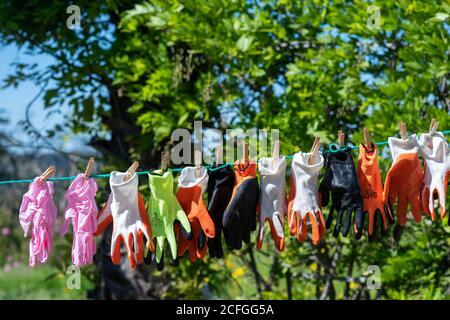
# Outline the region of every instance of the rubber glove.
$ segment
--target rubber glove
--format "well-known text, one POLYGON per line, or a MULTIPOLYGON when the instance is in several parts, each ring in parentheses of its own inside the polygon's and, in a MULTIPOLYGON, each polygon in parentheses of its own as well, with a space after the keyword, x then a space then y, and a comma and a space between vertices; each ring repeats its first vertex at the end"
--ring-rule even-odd
POLYGON ((223 215, 223 230, 226 243, 230 250, 234 249, 239 250, 242 246, 242 242, 250 243, 250 232, 256 230, 256 213, 259 196, 259 185, 256 176, 256 163, 250 162, 240 164, 237 160, 234 168, 235 178, 235 184, 232 197, 223 215))
POLYGON ((312 153, 297 152, 293 157, 291 171, 291 184, 289 197, 288 216, 289 227, 291 235, 296 235, 300 241, 305 241, 307 236, 308 219, 311 227, 312 235, 312 243, 317 246, 325 234, 325 220, 319 204, 318 191, 318 179, 320 171, 324 164, 324 158, 319 152, 313 162, 309 163, 312 153))
MULTIPOLYGON (((127 253, 128 259, 132 268, 143 261, 144 251, 144 235, 147 240, 152 238, 152 234, 144 203, 138 189, 138 177, 136 173, 128 180, 123 181, 128 172, 122 172, 112 171, 109 182, 111 190, 107 203, 99 213, 97 220, 98 228, 94 235, 97 236, 103 232, 110 223, 113 223, 113 229, 111 243, 111 259, 114 264, 119 264, 121 257, 120 251, 122 241, 124 242, 127 253)), ((150 248, 154 248, 152 243, 150 248)))
POLYGON ((261 158, 259 162, 258 167, 260 174, 260 192, 258 213, 259 223, 259 228, 256 248, 261 250, 264 234, 264 226, 267 221, 269 224, 272 238, 278 251, 283 251, 285 246, 284 225, 284 217, 287 212, 287 208, 285 190, 285 178, 286 164, 285 157, 277 159, 271 158, 261 158))
POLYGON ((95 199, 98 188, 97 184, 93 178, 85 179, 85 174, 79 174, 71 184, 65 195, 67 202, 64 215, 64 220, 60 230, 62 237, 66 234, 68 229, 69 223, 72 222, 73 230, 72 257, 72 263, 79 267, 93 263, 93 257, 96 251, 96 247, 95 240, 93 235, 97 228, 97 217, 98 211, 95 199))
MULTIPOLYGON (((149 174, 149 182, 151 191, 148 208, 153 234, 156 240, 155 244, 156 246, 155 257, 157 264, 157 268, 161 271, 164 267, 164 253, 165 241, 167 240, 170 249, 172 261, 177 264, 177 243, 174 228, 174 223, 181 224, 181 230, 186 238, 191 238, 191 227, 188 219, 186 215, 174 194, 173 176, 171 171, 167 171, 161 175, 161 171, 155 171, 153 174, 149 174)), ((147 251, 147 256, 146 263, 150 263, 151 259, 151 255, 147 251)))
POLYGON ((183 256, 186 250, 188 250, 190 259, 193 262, 204 257, 207 251, 206 237, 211 238, 215 237, 215 231, 214 224, 207 210, 203 200, 202 195, 206 190, 208 182, 208 174, 205 168, 201 168, 199 177, 195 177, 196 167, 185 167, 181 172, 179 179, 179 188, 176 196, 181 206, 186 213, 190 223, 192 231, 192 238, 185 238, 179 227, 177 232, 178 246, 178 256, 183 256))
POLYGON ((207 238, 210 257, 220 258, 223 257, 222 239, 222 221, 224 212, 232 196, 235 180, 233 169, 228 165, 224 167, 217 169, 217 165, 214 166, 208 171, 209 177, 207 189, 208 199, 208 210, 213 220, 215 227, 215 236, 212 238, 207 238))
POLYGON ((368 241, 371 242, 375 239, 375 232, 379 223, 380 227, 380 231, 381 235, 386 235, 388 228, 388 223, 394 223, 394 218, 389 206, 385 205, 382 198, 383 190, 383 186, 380 171, 378 166, 377 149, 373 143, 370 151, 362 144, 360 145, 357 172, 363 200, 363 210, 368 216, 368 241))
POLYGON ((38 263, 45 263, 51 254, 53 245, 54 227, 57 211, 56 207, 53 200, 54 188, 52 181, 40 181, 40 177, 36 177, 29 187, 29 190, 24 194, 20 208, 19 215, 19 220, 24 232, 24 236, 27 236, 30 225, 33 224, 31 234, 31 238, 29 246, 29 264, 32 268, 38 263))
MULTIPOLYGON (((390 137, 388 141, 391 152, 393 163, 386 176, 385 185, 383 195, 383 202, 394 206, 398 198, 397 208, 398 222, 400 227, 405 226, 408 209, 408 204, 410 204, 412 214, 416 222, 420 222, 422 218, 421 192, 423 181, 423 170, 418 155, 418 151, 419 147, 416 135, 412 135, 406 140, 390 137)), ((399 228, 393 233, 398 234, 399 228)))
POLYGON ((421 135, 419 141, 421 153, 425 163, 424 185, 421 194, 423 208, 428 216, 431 216, 432 220, 436 220, 436 214, 434 208, 434 199, 437 199, 440 207, 440 212, 441 218, 444 218, 446 214, 446 195, 449 175, 450 173, 450 153, 447 141, 442 133, 434 131, 433 132, 421 135))
POLYGON ((333 232, 334 237, 338 236, 340 229, 343 236, 347 236, 352 222, 354 227, 355 238, 359 240, 363 233, 365 215, 363 211, 363 203, 358 182, 355 168, 351 154, 351 149, 347 149, 335 152, 329 152, 327 159, 327 168, 319 189, 323 206, 327 206, 329 202, 330 192, 332 199, 332 205, 326 223, 326 228, 329 229, 331 225, 335 210, 338 214, 333 232), (352 214, 354 211, 354 218, 352 214))

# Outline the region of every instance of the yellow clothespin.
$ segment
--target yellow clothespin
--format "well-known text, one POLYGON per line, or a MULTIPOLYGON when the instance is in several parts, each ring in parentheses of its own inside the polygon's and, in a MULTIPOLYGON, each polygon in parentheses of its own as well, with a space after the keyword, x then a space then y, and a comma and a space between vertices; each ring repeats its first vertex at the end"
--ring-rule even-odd
POLYGON ((194 155, 195 173, 195 177, 198 178, 200 177, 201 172, 201 168, 202 154, 200 150, 196 150, 194 151, 194 155))
POLYGON ((85 171, 84 176, 84 180, 88 180, 92 172, 95 161, 94 157, 90 157, 86 168, 85 171))
POLYGON ((56 170, 54 166, 49 166, 41 175, 39 179, 39 183, 40 181, 41 183, 45 181, 50 177, 56 172, 56 170))
POLYGON ((221 146, 217 146, 215 150, 215 161, 216 165, 221 165, 223 162, 223 147, 221 146))
POLYGON ((313 164, 317 156, 318 152, 320 148, 321 143, 320 142, 320 137, 315 137, 315 139, 310 151, 311 155, 308 161, 308 162, 310 165, 313 164))
POLYGON ((404 122, 400 122, 400 129, 401 139, 406 140, 407 136, 406 125, 404 122))
POLYGON ((126 174, 123 181, 125 182, 129 180, 134 174, 138 168, 139 167, 139 163, 135 161, 128 169, 126 172, 126 174))

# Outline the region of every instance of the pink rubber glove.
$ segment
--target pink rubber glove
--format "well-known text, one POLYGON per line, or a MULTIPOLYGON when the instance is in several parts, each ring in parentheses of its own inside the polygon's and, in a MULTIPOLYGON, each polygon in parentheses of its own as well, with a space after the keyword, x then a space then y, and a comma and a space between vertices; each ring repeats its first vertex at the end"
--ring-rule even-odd
POLYGON ((67 201, 67 205, 64 212, 64 220, 60 230, 63 237, 67 232, 70 221, 72 222, 73 232, 72 257, 72 263, 79 267, 93 263, 93 257, 96 251, 96 247, 93 234, 97 228, 97 217, 98 209, 96 205, 95 198, 98 188, 97 183, 91 178, 85 181, 84 174, 79 174, 71 184, 65 195, 67 201))
POLYGON ((26 238, 31 223, 33 222, 31 238, 29 249, 30 254, 29 261, 29 266, 34 267, 37 263, 45 263, 48 259, 51 253, 53 244, 54 227, 57 209, 53 201, 54 187, 51 181, 40 182, 38 177, 30 184, 28 192, 24 194, 19 214, 19 220, 24 232, 26 238))

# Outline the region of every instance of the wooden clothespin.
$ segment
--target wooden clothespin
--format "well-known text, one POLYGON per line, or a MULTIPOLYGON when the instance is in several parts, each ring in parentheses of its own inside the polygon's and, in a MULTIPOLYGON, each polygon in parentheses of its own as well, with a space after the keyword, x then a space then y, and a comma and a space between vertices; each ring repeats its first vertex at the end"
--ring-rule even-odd
POLYGON ((139 163, 135 161, 128 169, 126 172, 126 174, 123 180, 125 182, 129 180, 134 174, 138 168, 139 167, 139 163))
POLYGON ((338 144, 340 148, 344 143, 345 137, 345 135, 342 130, 339 130, 338 133, 338 144))
POLYGON ((163 151, 161 155, 161 170, 163 174, 168 168, 170 160, 170 156, 168 151, 163 151))
POLYGON ((364 143, 367 149, 371 150, 372 149, 372 145, 370 136, 369 131, 367 127, 365 127, 363 128, 364 138, 364 143))
POLYGON ((200 177, 201 172, 201 168, 202 154, 200 150, 196 150, 194 151, 194 155, 195 173, 195 177, 198 178, 200 177))
POLYGON ((276 168, 275 167, 275 163, 278 162, 279 158, 280 145, 280 141, 278 140, 276 141, 275 141, 273 150, 272 155, 274 161, 272 161, 272 169, 276 168))
POLYGON ((320 142, 320 137, 315 137, 315 139, 310 151, 311 155, 308 161, 308 162, 310 165, 313 164, 317 156, 318 152, 320 148, 321 143, 320 142))
POLYGON ((404 122, 400 122, 400 131, 401 139, 406 140, 407 136, 406 128, 406 124, 404 122))
POLYGON ((243 143, 243 153, 241 163, 248 163, 249 160, 248 155, 249 157, 248 152, 248 143, 244 142, 246 143, 243 143))
POLYGON ((94 157, 90 157, 86 168, 85 171, 84 176, 84 180, 88 180, 92 172, 95 161, 94 157))
POLYGON ((49 166, 41 175, 39 179, 39 182, 44 182, 46 180, 54 174, 56 170, 54 166, 49 166))
POLYGON ((431 121, 429 131, 429 133, 435 133, 439 125, 439 122, 435 121, 437 120, 433 118, 431 121))
POLYGON ((223 162, 223 147, 221 146, 217 146, 215 150, 215 161, 216 165, 221 165, 223 162))

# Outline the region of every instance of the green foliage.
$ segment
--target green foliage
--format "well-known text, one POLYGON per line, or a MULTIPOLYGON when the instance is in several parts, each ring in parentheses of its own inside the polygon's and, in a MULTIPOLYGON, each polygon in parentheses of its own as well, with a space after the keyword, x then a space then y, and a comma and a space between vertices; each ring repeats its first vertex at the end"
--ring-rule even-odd
MULTIPOLYGON (((377 1, 382 16, 380 29, 371 29, 365 24, 370 15, 367 1, 242 1, 209 0, 161 1, 77 1, 83 12, 81 31, 74 32, 65 28, 65 21, 53 18, 65 15, 65 4, 51 1, 21 1, 7 0, 0 3, 0 41, 27 46, 32 53, 51 55, 56 60, 45 71, 26 64, 14 65, 15 73, 5 80, 5 86, 14 86, 26 79, 49 84, 43 99, 50 111, 65 102, 72 108, 66 123, 75 132, 87 132, 93 137, 92 144, 104 154, 109 169, 134 157, 144 164, 155 167, 160 153, 175 128, 191 128, 194 119, 202 119, 204 127, 226 128, 231 127, 279 129, 283 155, 310 147, 314 136, 320 136, 324 144, 336 140, 337 130, 342 129, 355 146, 363 139, 361 127, 367 126, 376 142, 398 133, 398 122, 405 121, 409 132, 427 131, 431 118, 439 120, 441 129, 450 129, 449 75, 449 5, 444 1, 377 1)), ((228 254, 224 260, 209 259, 193 264, 183 259, 179 268, 170 267, 161 275, 171 281, 167 297, 293 298, 298 299, 326 298, 353 299, 389 298, 398 299, 417 298, 432 299, 449 297, 448 228, 426 217, 419 226, 409 221, 400 242, 395 244, 391 236, 373 243, 329 236, 318 248, 289 238, 285 252, 276 254, 268 239, 260 253, 247 248, 241 252, 228 254), (382 273, 382 290, 369 291, 364 283, 369 265, 379 265, 382 273)), ((382 148, 380 167, 384 175, 390 165, 389 154, 382 148)))

